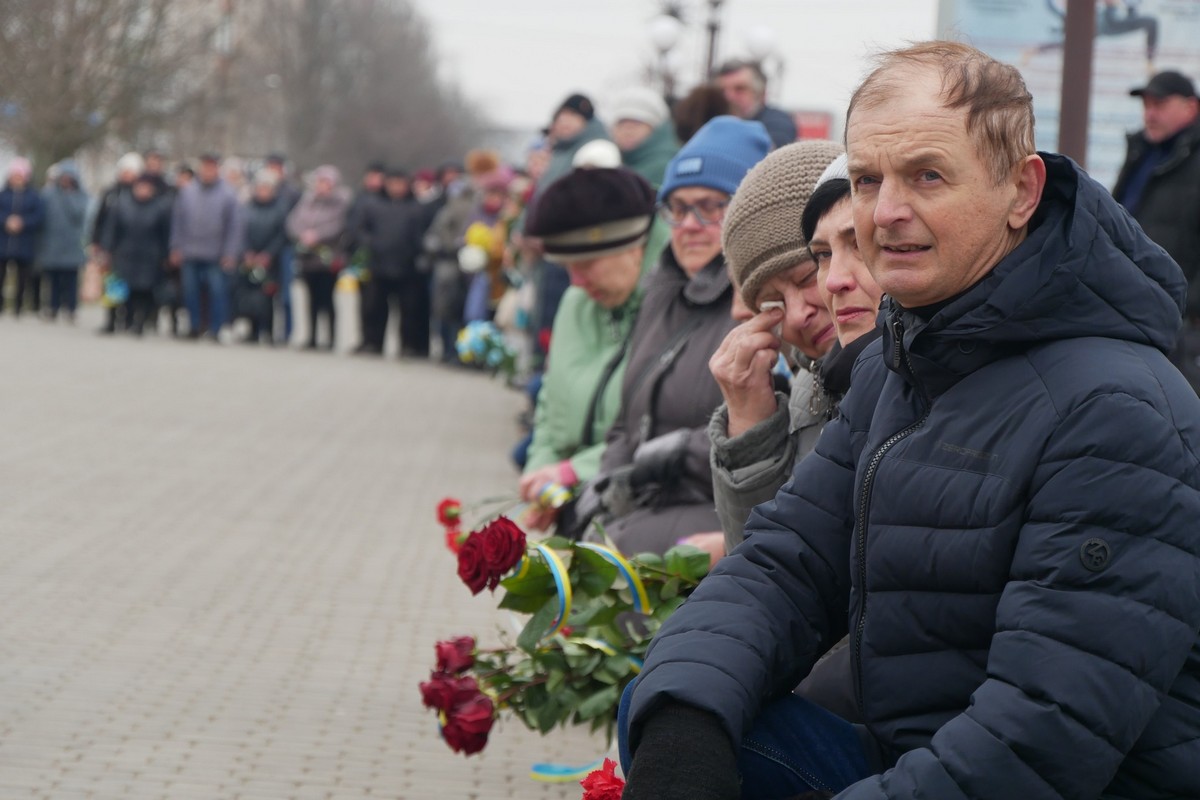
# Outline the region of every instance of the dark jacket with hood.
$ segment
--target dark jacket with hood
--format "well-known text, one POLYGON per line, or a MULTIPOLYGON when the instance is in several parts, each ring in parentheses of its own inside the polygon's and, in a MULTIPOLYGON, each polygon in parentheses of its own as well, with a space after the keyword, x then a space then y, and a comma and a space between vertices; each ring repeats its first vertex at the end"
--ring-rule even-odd
POLYGON ((280 255, 288 243, 286 227, 287 216, 291 209, 290 199, 277 194, 270 202, 263 203, 252 197, 245 205, 243 210, 244 226, 243 252, 265 253, 271 258, 271 268, 276 267, 280 255))
POLYGON ((667 166, 681 146, 676 136, 673 123, 668 120, 652 130, 645 140, 629 150, 622 151, 621 156, 623 165, 636 172, 648 181, 656 190, 661 186, 667 166))
POLYGON ((621 391, 621 406, 608 436, 599 474, 611 476, 631 467, 634 475, 659 471, 653 466, 671 464, 666 480, 656 479, 640 487, 635 476, 630 493, 610 491, 608 499, 612 519, 605 523, 606 532, 624 553, 664 552, 682 536, 721 528, 714 507, 707 427, 710 416, 723 399, 719 388, 708 367, 708 361, 735 322, 731 318, 732 291, 723 257, 717 257, 692 278, 688 277, 667 247, 658 266, 645 280, 643 302, 630 337, 629 354, 621 391), (647 447, 653 439, 661 448, 647 447))
POLYGON ((1179 326, 1185 290, 1182 273, 1099 186, 1063 156, 1045 155, 1049 180, 1028 237, 977 284, 927 315, 906 311, 886 300, 884 338, 860 357, 840 413, 779 494, 751 515, 744 543, 722 562, 656 636, 632 699, 631 740, 636 749, 646 718, 671 700, 714 713, 731 741, 739 743, 765 700, 789 691, 824 651, 849 631, 855 690, 882 773, 847 788, 838 798, 1048 799, 1200 797, 1200 400, 1166 358, 1179 326))
MULTIPOLYGON (((1177 135, 1166 158, 1154 168, 1141 194, 1140 201, 1133 215, 1151 239, 1163 247, 1180 266, 1189 284, 1186 316, 1200 319, 1200 119, 1177 135)), ((1138 164, 1151 146, 1141 131, 1128 136, 1127 158, 1120 171, 1113 193, 1118 199, 1124 195, 1128 183, 1138 164)))

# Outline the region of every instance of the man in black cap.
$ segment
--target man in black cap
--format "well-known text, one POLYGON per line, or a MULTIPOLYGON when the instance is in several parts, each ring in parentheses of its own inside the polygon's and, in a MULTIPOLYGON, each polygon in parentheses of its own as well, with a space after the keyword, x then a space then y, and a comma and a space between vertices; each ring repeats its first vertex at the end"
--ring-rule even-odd
POLYGON ((1184 328, 1172 360, 1200 393, 1200 284, 1200 189, 1200 105, 1193 82, 1179 72, 1166 71, 1155 74, 1144 87, 1133 89, 1129 94, 1142 98, 1144 129, 1129 135, 1127 156, 1113 192, 1114 196, 1134 217, 1150 237, 1167 251, 1182 269, 1188 281, 1188 293, 1184 328))

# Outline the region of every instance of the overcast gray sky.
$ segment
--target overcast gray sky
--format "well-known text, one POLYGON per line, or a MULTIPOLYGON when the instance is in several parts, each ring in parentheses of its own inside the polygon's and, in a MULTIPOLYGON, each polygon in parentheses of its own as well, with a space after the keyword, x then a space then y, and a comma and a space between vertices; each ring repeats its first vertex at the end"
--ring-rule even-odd
MULTIPOLYGON (((582 91, 593 97, 602 118, 606 101, 623 87, 641 81, 644 65, 656 59, 648 29, 660 5, 654 0, 530 0, 412 0, 430 25, 443 76, 455 81, 492 121, 509 126, 532 129, 546 124, 552 111, 569 92, 582 91)), ((870 52, 935 35, 937 0, 724 0, 718 58, 748 55, 748 42, 760 28, 767 27, 784 65, 782 75, 771 88, 772 100, 786 107, 828 110, 840 119, 850 92, 864 72, 870 52)), ((679 86, 684 92, 700 80, 704 53, 706 0, 684 0, 690 21, 677 48, 679 86)))

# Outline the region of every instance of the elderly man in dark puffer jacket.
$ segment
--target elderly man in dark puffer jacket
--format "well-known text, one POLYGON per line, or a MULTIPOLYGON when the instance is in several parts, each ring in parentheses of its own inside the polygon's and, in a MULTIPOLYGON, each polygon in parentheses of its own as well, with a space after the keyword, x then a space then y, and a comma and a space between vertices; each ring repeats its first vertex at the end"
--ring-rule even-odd
POLYGON ((887 54, 850 100, 847 139, 856 234, 866 262, 885 293, 882 341, 862 354, 840 414, 775 499, 753 511, 742 543, 659 632, 619 714, 627 799, 829 796, 855 800, 884 798, 1146 800, 1200 795, 1200 400, 1167 359, 1179 327, 1186 288, 1181 270, 1099 186, 1067 158, 1034 151, 1031 99, 1018 72, 965 45, 934 41, 887 54), (788 693, 823 653, 848 632, 855 692, 866 726, 859 729, 788 693))

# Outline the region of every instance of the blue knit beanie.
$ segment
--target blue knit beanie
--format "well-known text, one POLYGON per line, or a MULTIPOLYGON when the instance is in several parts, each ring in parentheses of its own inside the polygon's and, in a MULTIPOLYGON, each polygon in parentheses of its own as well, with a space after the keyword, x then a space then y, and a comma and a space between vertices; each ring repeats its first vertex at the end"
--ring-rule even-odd
POLYGON ((710 188, 732 196, 747 172, 771 151, 772 143, 762 122, 742 120, 732 116, 718 116, 706 123, 678 152, 668 165, 658 196, 660 201, 668 197, 675 189, 694 186, 710 188))

